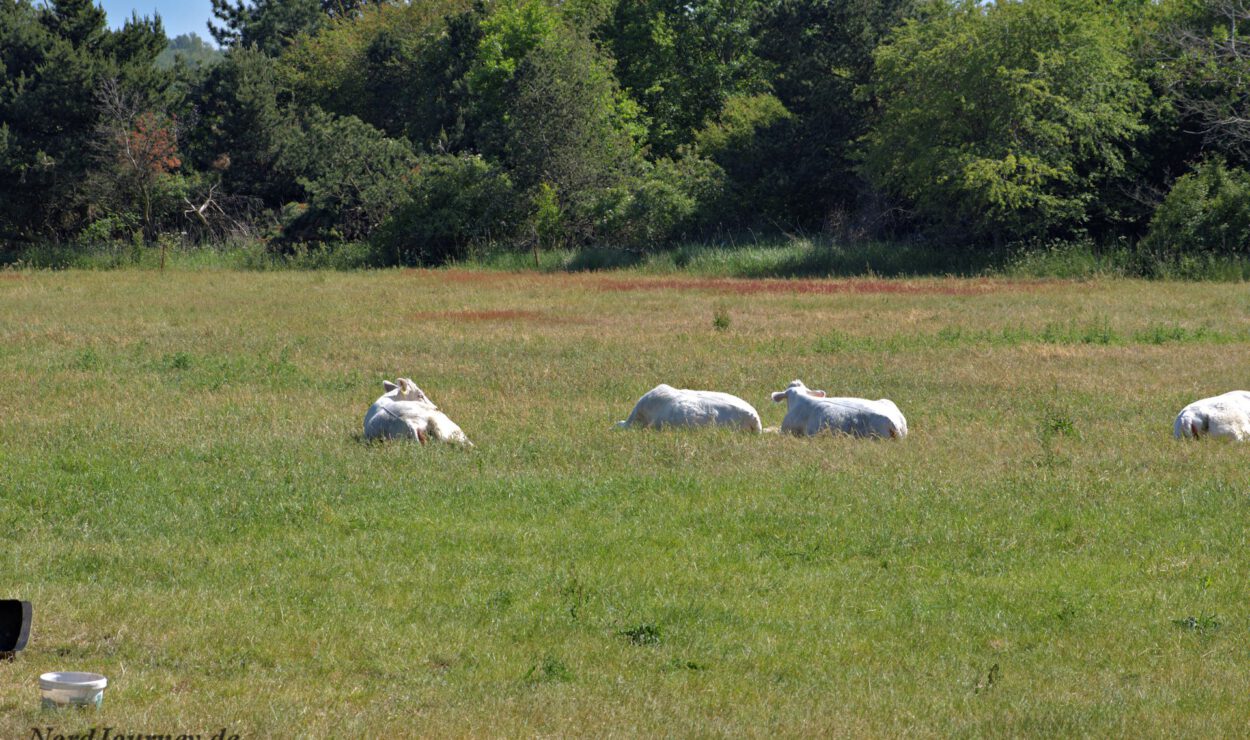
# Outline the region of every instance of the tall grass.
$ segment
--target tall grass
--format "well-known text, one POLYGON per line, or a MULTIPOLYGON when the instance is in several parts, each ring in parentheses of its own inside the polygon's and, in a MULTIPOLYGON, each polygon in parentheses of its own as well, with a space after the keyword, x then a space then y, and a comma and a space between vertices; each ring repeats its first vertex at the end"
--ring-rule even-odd
MULTIPOLYGON (((1194 254, 1152 254, 1124 244, 1100 247, 1086 240, 1026 245, 1002 250, 915 241, 899 242, 843 242, 825 237, 761 235, 748 232, 743 235, 726 235, 716 240, 691 242, 651 252, 602 247, 540 251, 537 268, 532 252, 495 245, 478 249, 461 267, 504 271, 589 272, 610 270, 649 274, 681 274, 733 278, 971 276, 1078 279, 1119 278, 1236 282, 1250 280, 1250 258, 1234 255, 1194 254)), ((236 240, 221 244, 193 245, 171 242, 168 263, 180 269, 302 270, 313 269, 355 270, 375 267, 378 258, 366 243, 295 245, 276 251, 261 241, 236 240)), ((60 269, 153 269, 161 257, 156 247, 127 243, 82 245, 45 243, 7 250, 3 262, 11 268, 60 269)))

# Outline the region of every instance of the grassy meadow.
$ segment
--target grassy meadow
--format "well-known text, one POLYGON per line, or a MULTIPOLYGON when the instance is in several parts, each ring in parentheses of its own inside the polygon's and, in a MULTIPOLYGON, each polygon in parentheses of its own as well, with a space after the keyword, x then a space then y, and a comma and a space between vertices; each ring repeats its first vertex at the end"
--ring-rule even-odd
POLYGON ((1250 385, 1250 295, 1242 284, 946 279, 753 282, 630 272, 547 274, 465 270, 267 273, 182 269, 0 273, 0 597, 32 600, 36 619, 28 649, 0 667, 0 737, 31 737, 31 728, 267 736, 769 735, 898 736, 1244 736, 1250 687, 1250 474, 1244 445, 1173 441, 1172 418, 1190 400, 1250 385), (642 393, 660 382, 740 394, 774 427, 785 412, 766 395, 796 378, 835 394, 892 398, 906 414, 911 436, 900 442, 612 429, 642 393), (411 376, 477 443, 476 450, 360 441, 361 418, 387 378, 411 376), (100 712, 40 711, 37 676, 48 670, 98 670, 111 681, 100 712))

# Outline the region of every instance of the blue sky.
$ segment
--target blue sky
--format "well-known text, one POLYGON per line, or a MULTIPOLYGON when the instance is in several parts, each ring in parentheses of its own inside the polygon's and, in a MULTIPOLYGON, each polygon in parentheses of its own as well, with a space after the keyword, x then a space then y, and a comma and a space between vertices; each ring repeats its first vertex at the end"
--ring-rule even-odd
POLYGON ((135 12, 142 16, 160 15, 167 35, 171 38, 184 33, 194 32, 206 41, 213 43, 207 28, 207 22, 212 17, 210 0, 119 0, 97 0, 97 4, 105 9, 110 27, 120 27, 135 12))

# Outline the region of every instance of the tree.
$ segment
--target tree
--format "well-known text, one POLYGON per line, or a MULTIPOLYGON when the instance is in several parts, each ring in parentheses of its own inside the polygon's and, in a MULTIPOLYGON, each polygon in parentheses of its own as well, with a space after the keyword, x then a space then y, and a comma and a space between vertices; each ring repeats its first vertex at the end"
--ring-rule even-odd
POLYGON ((882 191, 912 204, 923 219, 962 236, 1018 239, 1082 227, 1101 188, 1124 172, 1126 150, 1143 128, 1140 116, 1147 88, 1135 77, 1126 50, 1127 32, 1115 14, 1066 0, 1024 0, 987 6, 968 0, 942 7, 923 21, 907 21, 875 52, 876 70, 870 91, 881 109, 880 118, 864 138, 862 173, 882 191))
POLYGON ((188 151, 199 169, 214 172, 228 196, 260 199, 267 206, 276 207, 297 198, 300 192, 293 173, 283 169, 279 154, 286 140, 294 134, 296 127, 295 115, 285 103, 291 97, 282 85, 273 61, 257 49, 236 48, 228 51, 222 63, 213 66, 191 91, 190 98, 199 114, 196 125, 189 133, 188 151))
POLYGON ((210 66, 221 61, 223 54, 220 50, 214 47, 195 33, 179 34, 170 41, 167 46, 156 58, 156 64, 160 67, 167 68, 172 67, 180 60, 191 67, 210 66))
POLYGON ((1228 167, 1218 158, 1201 163, 1191 172, 1177 179, 1172 188, 1152 217, 1149 231, 1142 244, 1146 249, 1159 255, 1202 252, 1222 254, 1250 254, 1250 171, 1228 167))
POLYGON ((405 200, 394 210, 372 239, 379 262, 385 264, 418 264, 435 265, 466 257, 472 245, 510 237, 515 230, 517 218, 516 192, 507 173, 479 156, 438 154, 421 158, 411 173, 405 200))
POLYGON ((770 66, 772 93, 789 114, 756 132, 756 142, 744 142, 745 150, 765 168, 736 175, 739 190, 756 183, 767 183, 749 198, 759 216, 802 225, 821 224, 827 219, 859 210, 866 188, 856 172, 858 141, 866 133, 875 113, 872 99, 855 92, 871 82, 874 50, 891 30, 917 13, 918 0, 764 0, 751 32, 758 40, 755 52, 770 66))
POLYGON ((217 43, 225 47, 255 47, 270 56, 278 56, 298 35, 313 33, 325 25, 329 19, 354 17, 364 6, 382 4, 383 0, 211 0, 213 13, 221 24, 208 23, 210 32, 217 43))
POLYGON ((595 32, 616 61, 615 71, 621 87, 640 105, 648 125, 646 140, 655 156, 673 155, 680 146, 690 143, 696 131, 716 115, 730 95, 766 92, 768 70, 756 53, 757 41, 753 31, 762 5, 758 0, 705 0, 696 4, 674 0, 618 0, 611 15, 595 32))
POLYGON ((337 117, 314 108, 306 116, 299 131, 285 140, 279 153, 282 169, 294 174, 303 191, 309 207, 303 222, 314 226, 318 237, 333 235, 350 240, 368 237, 403 201, 416 159, 407 141, 387 138, 376 129, 354 117, 337 117))
POLYGON ((147 108, 137 95, 123 90, 116 79, 106 79, 95 96, 101 112, 95 145, 98 165, 92 176, 100 185, 92 189, 93 203, 114 202, 120 210, 127 210, 127 204, 139 202, 141 210, 139 215, 145 239, 155 239, 154 202, 158 188, 182 164, 178 154, 176 121, 165 113, 147 108))
POLYGON ((105 79, 116 78, 124 89, 157 101, 168 90, 169 76, 154 68, 153 61, 166 42, 160 20, 132 17, 117 32, 106 28, 104 13, 88 0, 56 0, 45 6, 35 6, 28 0, 0 1, 0 129, 5 145, 0 150, 0 233, 27 238, 71 233, 80 226, 87 209, 78 196, 88 171, 96 165, 94 145, 101 110, 95 105, 95 94, 105 79))
POLYGON ((476 14, 469 12, 470 0, 439 0, 433 2, 365 7, 357 16, 334 18, 316 33, 300 37, 287 48, 279 61, 281 75, 304 105, 314 105, 339 115, 353 115, 395 137, 404 137, 421 144, 434 143, 442 131, 462 128, 461 100, 447 106, 441 102, 458 96, 457 89, 477 48, 477 37, 467 38, 461 33, 467 15, 469 31, 476 29, 476 14))
POLYGON ((1158 71, 1166 96, 1183 116, 1185 129, 1201 136, 1205 145, 1245 161, 1250 160, 1250 0, 1205 0, 1195 10, 1179 14, 1165 31, 1165 38, 1160 50, 1162 58, 1158 71))
POLYGON ((577 241, 593 236, 597 219, 595 213, 597 202, 636 170, 641 157, 637 141, 644 133, 637 121, 637 107, 617 88, 609 67, 590 40, 573 32, 553 34, 526 55, 515 71, 515 92, 506 105, 504 154, 519 188, 550 188, 559 196, 565 234, 577 241))

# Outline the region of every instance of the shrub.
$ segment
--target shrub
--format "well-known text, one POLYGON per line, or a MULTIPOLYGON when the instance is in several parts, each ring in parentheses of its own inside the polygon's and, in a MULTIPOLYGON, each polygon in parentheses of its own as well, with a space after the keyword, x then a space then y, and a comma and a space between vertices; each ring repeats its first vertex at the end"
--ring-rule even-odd
POLYGON ((1143 246, 1151 252, 1162 255, 1190 252, 1200 252, 1229 255, 1250 253, 1250 171, 1227 167, 1221 160, 1211 160, 1200 164, 1191 172, 1179 178, 1153 215, 1143 246))
POLYGON ((414 172, 405 203, 396 209, 375 236, 373 242, 377 261, 384 264, 439 264, 466 257, 471 246, 511 234, 515 227, 517 194, 508 175, 478 155, 436 155, 421 159, 414 172))
POLYGON ((690 234, 701 226, 703 214, 718 209, 725 189, 725 172, 712 161, 690 154, 677 160, 660 159, 647 169, 645 173, 607 194, 600 203, 604 239, 609 243, 636 249, 653 249, 690 234))

